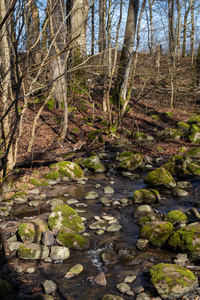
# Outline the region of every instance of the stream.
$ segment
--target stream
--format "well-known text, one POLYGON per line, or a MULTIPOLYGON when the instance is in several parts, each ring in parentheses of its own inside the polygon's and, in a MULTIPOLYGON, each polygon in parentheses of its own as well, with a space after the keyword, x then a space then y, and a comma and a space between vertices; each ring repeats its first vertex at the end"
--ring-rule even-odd
MULTIPOLYGON (((125 299, 135 299, 136 294, 143 290, 151 297, 159 296, 152 286, 149 279, 149 269, 158 262, 172 262, 177 254, 166 248, 160 249, 148 248, 144 251, 137 250, 136 245, 140 228, 137 224, 138 219, 134 218, 133 214, 138 205, 132 204, 131 197, 133 192, 146 187, 143 181, 145 174, 140 174, 139 178, 135 179, 129 179, 119 174, 109 173, 91 174, 87 173, 88 181, 83 185, 73 182, 67 182, 51 187, 59 192, 56 198, 62 199, 65 203, 68 199, 74 198, 89 206, 77 208, 79 215, 86 218, 85 227, 91 241, 89 250, 83 251, 70 251, 70 257, 61 264, 46 263, 42 261, 24 261, 17 258, 16 257, 6 263, 1 260, 1 274, 11 282, 15 290, 15 299, 33 299, 33 295, 42 291, 42 284, 46 279, 54 281, 57 285, 58 289, 53 295, 54 299, 64 299, 71 300, 75 299, 100 300, 106 294, 112 294, 119 295, 125 299), (123 266, 119 257, 119 262, 114 264, 106 264, 101 262, 100 257, 100 253, 104 248, 113 249, 128 249, 129 252, 136 255, 135 263, 131 266, 123 266), (97 235, 96 231, 89 229, 89 225, 94 221, 94 216, 101 216, 105 214, 117 218, 121 227, 120 232, 106 232, 102 235, 97 235), (117 284, 124 281, 125 276, 136 275, 136 280, 130 286, 135 296, 122 295, 116 287, 117 284), (69 280, 64 277, 67 271, 73 266, 79 263, 83 265, 84 271, 76 277, 69 280), (92 278, 101 272, 104 272, 107 282, 107 286, 101 286, 93 283, 92 278), (84 200, 84 195, 90 191, 95 191, 100 197, 96 200, 84 200), (114 204, 106 208, 99 199, 104 196, 108 197, 114 204), (109 185, 114 189, 113 195, 104 195, 103 188, 109 185), (123 197, 129 200, 127 206, 117 205, 123 197), (34 268, 35 272, 31 274, 26 272, 27 268, 34 268), (19 274, 16 270, 20 268, 24 271, 19 274), (100 188, 95 188, 96 183, 100 184, 100 188)), ((198 187, 200 183, 200 178, 194 178, 191 182, 194 187, 187 197, 172 197, 169 189, 158 189, 161 195, 161 199, 159 203, 150 205, 160 215, 164 215, 170 211, 176 209, 185 212, 189 209, 195 206, 196 208, 200 205, 198 187)), ((50 207, 45 207, 40 211, 37 209, 32 209, 29 214, 25 213, 17 216, 20 220, 25 215, 29 217, 43 213, 50 213, 50 207)))

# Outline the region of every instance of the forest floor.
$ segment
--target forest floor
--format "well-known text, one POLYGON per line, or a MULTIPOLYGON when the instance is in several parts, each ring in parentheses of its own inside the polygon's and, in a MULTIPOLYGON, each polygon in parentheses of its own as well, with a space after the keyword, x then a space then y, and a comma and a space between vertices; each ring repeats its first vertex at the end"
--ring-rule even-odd
POLYGON ((162 97, 162 100, 157 97, 153 98, 145 98, 136 102, 133 96, 128 110, 123 120, 121 129, 117 130, 116 134, 110 135, 106 134, 105 126, 106 116, 102 109, 102 98, 101 93, 96 93, 92 99, 82 95, 76 96, 75 100, 69 99, 69 117, 68 132, 64 143, 59 142, 60 124, 62 117, 62 110, 56 109, 50 110, 46 107, 43 111, 37 123, 35 138, 33 147, 31 153, 27 153, 28 142, 31 134, 32 126, 35 115, 40 106, 30 106, 23 124, 23 133, 19 144, 16 168, 20 168, 20 172, 15 183, 15 190, 20 190, 24 187, 30 189, 34 187, 29 181, 31 176, 41 180, 43 174, 48 171, 48 165, 53 162, 61 160, 71 160, 75 161, 77 157, 89 155, 90 151, 98 151, 101 149, 106 149, 105 145, 109 145, 107 149, 112 145, 117 138, 127 137, 125 135, 138 131, 153 136, 154 140, 148 145, 143 145, 133 142, 129 149, 136 150, 145 156, 149 156, 153 158, 160 157, 167 159, 174 155, 179 154, 179 150, 184 147, 186 151, 195 145, 185 140, 161 140, 156 137, 156 132, 168 127, 175 128, 178 121, 186 122, 193 115, 197 113, 200 108, 196 101, 188 103, 178 103, 174 109, 170 109, 168 97, 162 97), (103 142, 98 139, 92 140, 88 139, 88 134, 95 130, 102 130, 102 134, 103 142), (162 116, 162 120, 156 120, 151 117, 156 114, 162 116), (172 117, 167 117, 165 112, 173 112, 172 117))

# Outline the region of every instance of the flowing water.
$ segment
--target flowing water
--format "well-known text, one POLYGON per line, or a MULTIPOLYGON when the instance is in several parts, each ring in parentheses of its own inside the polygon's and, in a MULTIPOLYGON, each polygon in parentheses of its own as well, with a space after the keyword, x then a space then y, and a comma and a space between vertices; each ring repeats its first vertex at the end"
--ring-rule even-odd
MULTIPOLYGON (((137 179, 131 180, 120 175, 91 174, 85 186, 75 183, 64 183, 60 184, 60 193, 57 197, 67 202, 67 199, 74 198, 88 205, 88 208, 80 208, 85 212, 79 212, 80 216, 87 218, 86 225, 86 232, 90 234, 91 245, 89 250, 85 251, 70 251, 70 258, 62 264, 45 263, 41 261, 33 262, 22 261, 16 258, 1 266, 4 276, 13 279, 17 296, 16 299, 28 299, 29 295, 34 291, 40 291, 42 283, 46 280, 53 280, 58 286, 58 290, 54 295, 55 299, 67 299, 100 300, 102 296, 108 293, 117 295, 121 295, 124 299, 135 299, 134 296, 123 295, 116 289, 116 285, 124 280, 127 275, 137 275, 136 281, 131 285, 132 291, 142 285, 145 291, 151 295, 155 293, 149 282, 149 275, 148 271, 150 267, 159 262, 171 262, 176 255, 168 249, 149 249, 144 251, 138 251, 135 246, 137 242, 139 231, 137 220, 133 216, 134 211, 138 205, 134 205, 131 200, 131 196, 135 190, 141 189, 146 187, 143 182, 144 174, 137 179), (127 248, 132 253, 136 253, 136 259, 134 265, 127 267, 123 266, 120 261, 115 264, 103 264, 100 259, 100 254, 103 249, 108 248, 117 248, 127 248), (94 221, 94 216, 101 216, 105 214, 116 217, 121 225, 121 231, 113 233, 106 233, 100 236, 96 234, 93 230, 89 229, 89 225, 94 221), (103 195, 115 201, 126 197, 130 200, 128 206, 114 205, 107 207, 103 206, 100 199, 103 195), (78 262, 84 266, 84 271, 76 277, 69 280, 64 278, 67 271, 78 262), (105 273, 107 282, 107 286, 100 286, 93 283, 92 278, 101 272, 105 273), (87 192, 92 190, 98 193, 99 197, 97 200, 84 200, 84 197, 87 192), (20 275, 16 273, 16 269, 20 267, 25 270, 29 267, 33 267, 37 270, 32 274, 28 274, 24 272, 20 275), (108 185, 112 186, 115 193, 110 196, 104 195, 103 188, 108 185), (100 183, 101 187, 97 189, 94 188, 96 183, 100 183), (70 194, 68 197, 62 195, 70 194), (27 294, 24 298, 21 295, 27 294)), ((199 200, 198 187, 200 182, 199 178, 192 181, 194 188, 189 197, 181 198, 172 198, 170 190, 159 190, 161 194, 161 199, 160 203, 154 204, 152 206, 158 214, 165 214, 171 210, 178 209, 184 212, 193 207, 199 205, 199 200)))

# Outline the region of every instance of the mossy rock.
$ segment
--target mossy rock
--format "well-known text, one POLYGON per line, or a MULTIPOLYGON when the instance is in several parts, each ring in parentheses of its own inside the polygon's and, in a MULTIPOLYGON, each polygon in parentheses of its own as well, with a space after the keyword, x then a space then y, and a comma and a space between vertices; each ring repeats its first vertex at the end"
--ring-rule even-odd
POLYGON ((89 248, 90 243, 89 239, 85 237, 78 234, 72 230, 66 227, 62 227, 59 232, 57 236, 57 243, 74 250, 85 250, 89 248))
POLYGON ((51 170, 59 172, 60 177, 67 177, 68 179, 73 180, 79 179, 84 177, 84 173, 80 166, 77 164, 73 162, 65 161, 61 161, 63 162, 56 163, 49 166, 51 170))
POLYGON ((99 142, 102 143, 104 141, 101 132, 102 134, 102 130, 95 130, 90 132, 89 131, 88 138, 88 139, 93 141, 94 140, 98 137, 99 142))
POLYGON ((54 228, 60 229, 63 227, 67 227, 75 231, 76 232, 81 232, 85 230, 84 225, 81 218, 74 209, 67 205, 68 204, 62 204, 64 205, 60 205, 56 206, 49 216, 48 219, 48 224, 51 230, 56 229, 54 228))
POLYGON ((187 156, 192 158, 195 159, 200 159, 200 147, 195 147, 191 148, 187 153, 187 156))
POLYGON ((164 168, 168 171, 169 171, 172 176, 176 176, 176 174, 175 167, 176 163, 172 161, 169 161, 163 165, 164 168))
POLYGON ((194 116, 190 117, 188 121, 186 122, 190 125, 191 125, 195 124, 200 125, 200 115, 196 115, 198 116, 194 116))
POLYGON ((43 232, 48 230, 48 226, 46 222, 40 219, 35 219, 31 222, 27 223, 22 223, 18 228, 18 234, 23 242, 26 243, 30 243, 34 242, 38 243, 40 240, 43 232))
POLYGON ((177 127, 183 131, 183 132, 187 133, 190 127, 190 125, 184 122, 180 121, 177 123, 177 127))
POLYGON ((164 116, 171 118, 173 117, 173 112, 169 111, 170 112, 164 112, 164 116))
POLYGON ((150 269, 151 282, 158 292, 162 299, 166 299, 168 300, 176 298, 180 298, 186 294, 195 290, 198 286, 198 281, 195 275, 189 270, 181 266, 173 264, 172 264, 161 263, 154 266, 150 269))
POLYGON ((12 286, 6 281, 2 279, 0 279, 0 299, 5 300, 10 300, 14 299, 14 292, 12 286))
POLYGON ((29 182, 37 187, 45 186, 50 185, 44 180, 42 180, 34 178, 30 178, 29 182))
POLYGON ((165 221, 169 221, 170 222, 174 225, 176 224, 180 224, 187 223, 188 222, 188 218, 186 214, 178 210, 173 210, 168 213, 167 214, 164 219, 165 221))
POLYGON ((192 257, 198 257, 200 254, 200 223, 196 222, 185 226, 186 227, 181 228, 174 233, 169 239, 168 241, 169 245, 173 247, 176 251, 182 251, 182 253, 187 253, 192 257))
POLYGON ((197 124, 192 124, 190 127, 188 137, 189 141, 193 143, 200 143, 200 126, 196 125, 197 124))
POLYGON ((174 179, 170 173, 170 172, 165 169, 164 167, 161 167, 148 173, 144 179, 144 183, 148 185, 149 186, 154 186, 152 187, 160 186, 171 187, 169 188, 177 186, 176 185, 176 183, 174 179))
POLYGON ((120 138, 115 140, 114 145, 114 147, 121 148, 126 147, 130 145, 130 143, 129 139, 124 137, 125 138, 120 138))
POLYGON ((133 134, 132 138, 137 141, 151 141, 155 139, 151 136, 143 133, 137 132, 133 133, 133 134))
POLYGON ((132 151, 134 152, 125 152, 121 154, 121 155, 117 157, 118 160, 123 158, 124 157, 128 156, 127 158, 123 160, 117 165, 117 169, 123 171, 132 171, 136 169, 141 165, 143 161, 143 157, 140 153, 136 152, 132 151))
POLYGON ((89 157, 81 160, 80 159, 79 164, 83 167, 85 167, 92 170, 97 173, 101 173, 106 171, 106 167, 103 163, 102 164, 100 159, 97 155, 93 155, 89 157))
POLYGON ((174 228, 172 224, 170 222, 160 221, 155 221, 146 225, 141 229, 140 234, 140 238, 149 240, 150 243, 154 246, 159 247, 163 246, 168 239, 173 233, 174 232, 174 228))
POLYGON ((51 171, 53 172, 48 172, 43 175, 43 177, 47 180, 55 180, 55 181, 59 179, 60 176, 58 171, 51 171))
POLYGON ((200 163, 198 162, 194 162, 190 163, 187 167, 187 170, 194 175, 199 176, 200 176, 200 163))
POLYGON ((133 195, 133 202, 136 203, 148 203, 146 204, 158 202, 160 199, 160 195, 158 191, 154 189, 146 190, 148 189, 142 189, 140 190, 136 190, 133 195))
POLYGON ((178 129, 168 128, 164 128, 166 129, 157 132, 157 136, 158 138, 169 139, 179 140, 182 136, 183 134, 182 130, 178 129))
POLYGON ((19 246, 17 254, 20 259, 30 260, 34 260, 41 259, 41 260, 47 258, 49 255, 49 249, 45 246, 40 245, 35 243, 24 243, 19 246))
POLYGON ((159 220, 159 216, 154 214, 149 214, 151 215, 144 216, 139 219, 138 224, 139 226, 143 226, 149 223, 154 221, 158 221, 159 220))

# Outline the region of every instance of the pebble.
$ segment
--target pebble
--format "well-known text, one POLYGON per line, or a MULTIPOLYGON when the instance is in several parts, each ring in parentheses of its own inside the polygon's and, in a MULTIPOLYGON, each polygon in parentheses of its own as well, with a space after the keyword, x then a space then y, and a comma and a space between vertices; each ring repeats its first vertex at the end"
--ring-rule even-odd
POLYGON ((107 284, 106 278, 104 273, 102 272, 101 271, 98 275, 93 278, 93 282, 97 284, 102 286, 106 286, 107 284))
POLYGON ((128 293, 126 292, 130 290, 130 286, 125 283, 121 283, 117 284, 116 288, 122 293, 128 293))
POLYGON ((31 207, 35 207, 39 206, 39 202, 37 201, 31 201, 27 204, 31 207))
POLYGON ((54 284, 54 282, 50 280, 46 280, 43 284, 43 287, 46 294, 50 294, 54 293, 57 289, 57 286, 55 282, 54 284))
POLYGON ((132 276, 127 276, 124 281, 126 283, 132 283, 134 280, 135 282, 136 276, 134 275, 132 276))
POLYGON ((67 204, 69 205, 74 204, 76 204, 80 202, 76 199, 72 199, 74 198, 67 200, 67 204))
POLYGON ((26 272, 29 274, 33 274, 35 271, 35 269, 33 268, 28 268, 26 272))
POLYGON ((107 186, 105 187, 104 188, 104 193, 107 194, 113 194, 114 193, 114 189, 112 187, 108 186, 107 186))

